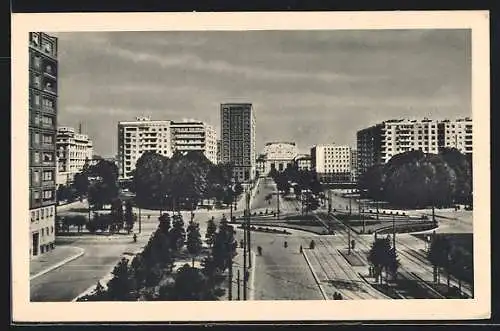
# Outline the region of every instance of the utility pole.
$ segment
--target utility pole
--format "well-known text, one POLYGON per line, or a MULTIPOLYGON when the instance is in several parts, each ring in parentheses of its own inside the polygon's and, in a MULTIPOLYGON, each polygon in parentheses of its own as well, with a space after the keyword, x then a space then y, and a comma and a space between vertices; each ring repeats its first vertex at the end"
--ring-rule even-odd
POLYGON ((139 206, 139 233, 141 233, 142 228, 141 224, 142 224, 141 212, 141 208, 139 206))
POLYGON ((247 300, 247 276, 246 278, 247 272, 247 230, 248 230, 246 225, 243 221, 244 226, 243 227, 244 232, 243 235, 243 250, 244 248, 243 257, 243 300, 247 300))
POLYGON ((240 271, 238 268, 237 273, 237 300, 241 300, 240 295, 240 271))
POLYGON ((347 226, 348 230, 348 254, 351 254, 351 231, 350 226, 347 226))
POLYGON ((278 187, 277 188, 277 219, 279 219, 280 211, 280 201, 279 203, 280 193, 278 187))
POLYGON ((233 275, 233 266, 232 257, 230 257, 229 265, 229 269, 228 286, 228 293, 229 299, 231 302, 232 298, 232 291, 233 283, 232 285, 233 275))
POLYGON ((251 216, 250 203, 250 192, 248 191, 246 195, 246 199, 247 217, 247 240, 248 248, 247 246, 248 252, 248 267, 252 269, 251 252, 251 231, 250 227, 251 225, 250 220, 251 216))

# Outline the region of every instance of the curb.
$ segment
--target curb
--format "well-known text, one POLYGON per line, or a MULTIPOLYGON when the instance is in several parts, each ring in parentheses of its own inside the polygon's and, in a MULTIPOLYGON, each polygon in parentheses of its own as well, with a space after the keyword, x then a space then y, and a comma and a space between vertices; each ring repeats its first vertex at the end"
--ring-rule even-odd
POLYGON ((312 273, 313 277, 319 288, 324 300, 328 300, 328 297, 325 292, 314 270, 306 254, 305 253, 305 249, 304 249, 302 254, 304 257, 306 261, 306 262, 310 269, 312 273))
MULTIPOLYGON (((112 273, 114 269, 118 263, 121 259, 121 258, 125 257, 131 262, 136 255, 140 253, 144 250, 144 247, 141 247, 141 248, 133 252, 132 255, 124 254, 122 254, 118 260, 113 266, 107 274, 97 281, 100 282, 105 288, 107 287, 107 283, 111 280, 113 276, 112 273)), ((73 299, 72 298, 71 302, 75 302, 79 299, 87 295, 89 295, 93 293, 96 287, 96 284, 89 286, 88 288, 73 299)))
POLYGON ((43 270, 32 276, 30 276, 30 281, 35 279, 43 275, 60 267, 84 255, 85 254, 85 250, 81 248, 78 249, 82 250, 78 253, 68 258, 67 258, 60 262, 44 270, 43 270))

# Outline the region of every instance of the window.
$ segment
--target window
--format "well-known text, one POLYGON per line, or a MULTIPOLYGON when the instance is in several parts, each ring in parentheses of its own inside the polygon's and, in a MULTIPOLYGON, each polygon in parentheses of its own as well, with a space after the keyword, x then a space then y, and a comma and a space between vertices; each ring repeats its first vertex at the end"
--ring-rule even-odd
POLYGON ((40 135, 39 133, 35 133, 34 136, 34 142, 35 144, 39 144, 40 142, 40 135))
POLYGON ((39 220, 40 216, 40 212, 38 209, 36 212, 36 220, 39 220))
POLYGON ((51 135, 43 135, 43 143, 46 144, 53 144, 53 136, 51 135))
POLYGON ((46 229, 46 234, 49 235, 49 227, 46 227, 45 231, 46 229))
POLYGON ((45 181, 49 181, 53 180, 53 172, 51 171, 44 171, 43 174, 43 180, 45 181))
POLYGON ((41 219, 44 219, 45 217, 45 208, 42 208, 41 211, 41 219))
POLYGON ((53 160, 53 154, 49 152, 44 152, 43 155, 43 161, 46 162, 52 162, 53 160))
POLYGON ((40 69, 41 65, 41 59, 40 57, 35 55, 34 60, 34 66, 36 69, 40 69))
POLYGON ((55 232, 54 231, 54 226, 51 226, 51 233, 55 232))
MULTIPOLYGON (((41 231, 41 236, 44 236, 44 230, 46 229, 42 228, 41 231)), ((43 246, 42 249, 43 251, 43 246)))
POLYGON ((33 84, 36 88, 40 88, 41 86, 41 79, 40 75, 36 75, 36 73, 33 78, 33 84))
POLYGON ((51 199, 53 195, 53 194, 52 190, 44 190, 43 193, 43 198, 46 199, 51 199))
POLYGON ((37 185, 38 184, 40 180, 40 176, 39 171, 33 171, 32 176, 32 180, 34 185, 37 185))
POLYGON ((35 211, 32 211, 31 214, 31 222, 35 221, 35 217, 36 217, 35 211))

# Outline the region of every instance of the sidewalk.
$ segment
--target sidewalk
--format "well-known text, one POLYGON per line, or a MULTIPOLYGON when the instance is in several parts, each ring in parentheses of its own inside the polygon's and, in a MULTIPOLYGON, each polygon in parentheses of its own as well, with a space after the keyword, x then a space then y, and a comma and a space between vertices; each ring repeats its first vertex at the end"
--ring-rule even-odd
POLYGON ((84 250, 82 248, 71 246, 57 246, 54 250, 34 258, 30 262, 30 279, 33 279, 42 275, 59 267, 80 257, 84 254, 84 250))
MULTIPOLYGON (((243 248, 237 248, 238 255, 234 258, 233 263, 232 295, 232 300, 238 301, 238 286, 239 288, 240 296, 240 300, 243 300, 243 288, 244 284, 243 279, 243 248), (240 275, 240 282, 238 285, 238 271, 240 275)), ((255 295, 254 278, 255 280, 256 256, 252 251, 251 255, 252 263, 252 268, 248 269, 249 275, 248 282, 246 287, 247 289, 247 300, 254 300, 255 295)), ((226 291, 224 298, 224 300, 229 300, 228 281, 227 279, 224 287, 226 291)), ((247 261, 247 267, 248 265, 248 259, 247 261)))

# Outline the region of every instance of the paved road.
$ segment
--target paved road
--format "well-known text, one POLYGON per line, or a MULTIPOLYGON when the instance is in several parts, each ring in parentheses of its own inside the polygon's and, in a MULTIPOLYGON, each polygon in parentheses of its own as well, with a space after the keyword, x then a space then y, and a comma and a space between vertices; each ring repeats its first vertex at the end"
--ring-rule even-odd
MULTIPOLYGON (((252 232, 251 236, 252 240, 252 250, 256 251, 257 246, 261 246, 263 250, 262 256, 256 256, 256 260, 252 262, 255 269, 256 267, 254 284, 255 292, 255 300, 323 300, 322 295, 303 256, 299 251, 300 244, 306 247, 314 236, 306 233, 290 230, 294 235, 271 234, 252 232), (284 241, 288 242, 288 247, 284 248, 284 241)), ((238 231, 237 234, 238 241, 242 239, 242 231, 238 231)))
POLYGON ((31 281, 30 286, 31 301, 71 301, 81 293, 87 289, 111 271, 123 254, 128 252, 132 253, 142 247, 148 241, 150 234, 157 228, 157 222, 152 220, 148 221, 143 221, 142 233, 138 237, 137 243, 134 243, 131 235, 98 236, 87 235, 79 237, 59 237, 57 240, 57 245, 68 245, 82 248, 86 251, 83 256, 31 281))

